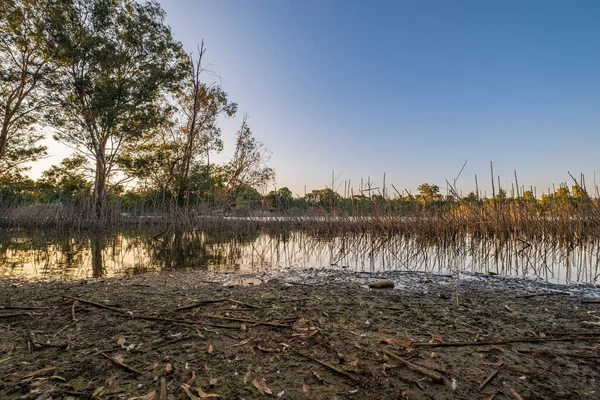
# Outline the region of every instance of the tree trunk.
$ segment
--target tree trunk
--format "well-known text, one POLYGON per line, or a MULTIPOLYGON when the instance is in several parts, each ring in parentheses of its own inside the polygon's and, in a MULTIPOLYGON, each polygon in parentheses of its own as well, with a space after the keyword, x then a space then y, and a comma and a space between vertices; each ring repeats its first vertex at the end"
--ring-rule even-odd
POLYGON ((102 238, 98 235, 94 235, 91 239, 92 268, 92 274, 94 278, 101 278, 104 274, 103 253, 102 255, 103 247, 103 242, 102 238))
POLYGON ((93 205, 96 216, 99 220, 101 219, 105 210, 106 200, 106 184, 107 176, 106 166, 105 162, 104 157, 96 157, 96 171, 95 175, 94 188, 93 199, 94 203, 93 205))
POLYGON ((2 127, 0 134, 0 160, 3 160, 2 159, 6 153, 8 137, 8 133, 9 129, 8 128, 9 124, 8 111, 7 111, 3 122, 2 127))

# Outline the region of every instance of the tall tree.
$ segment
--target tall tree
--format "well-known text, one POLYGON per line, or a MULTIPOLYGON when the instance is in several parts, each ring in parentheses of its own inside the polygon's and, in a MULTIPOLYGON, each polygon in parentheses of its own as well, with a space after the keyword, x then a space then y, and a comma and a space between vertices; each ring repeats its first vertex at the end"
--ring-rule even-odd
POLYGON ((51 67, 48 61, 49 50, 44 35, 49 5, 46 0, 0 0, 0 175, 17 173, 23 168, 23 164, 37 159, 45 154, 46 148, 38 143, 43 136, 35 129, 35 123, 39 123, 40 112, 46 103, 43 88, 44 81, 51 78, 51 67))
POLYGON ((241 189, 248 188, 261 189, 274 180, 275 176, 274 170, 266 165, 270 158, 270 154, 262 142, 256 140, 251 131, 247 123, 247 118, 244 117, 242 124, 237 133, 235 154, 228 167, 228 175, 227 189, 230 200, 235 200, 241 189))
POLYGON ((125 144, 136 142, 143 134, 164 121, 168 108, 164 100, 166 93, 176 90, 185 72, 186 59, 181 44, 173 39, 170 28, 164 24, 164 12, 156 2, 139 3, 132 0, 52 0, 59 8, 54 17, 51 33, 56 42, 55 62, 60 76, 53 88, 53 100, 55 104, 51 117, 57 129, 55 139, 71 146, 91 159, 95 166, 93 198, 95 211, 100 217, 105 204, 109 179, 115 172, 117 160, 125 144))
POLYGON ((221 131, 217 124, 217 116, 224 114, 230 117, 236 114, 237 104, 228 101, 227 95, 217 83, 208 84, 202 80, 202 74, 207 72, 203 66, 203 58, 206 50, 202 41, 196 58, 190 53, 188 72, 183 90, 179 93, 178 100, 183 122, 180 128, 182 151, 178 174, 177 200, 180 206, 187 202, 189 185, 190 170, 194 163, 200 157, 206 157, 206 172, 210 171, 210 151, 222 151, 221 131))

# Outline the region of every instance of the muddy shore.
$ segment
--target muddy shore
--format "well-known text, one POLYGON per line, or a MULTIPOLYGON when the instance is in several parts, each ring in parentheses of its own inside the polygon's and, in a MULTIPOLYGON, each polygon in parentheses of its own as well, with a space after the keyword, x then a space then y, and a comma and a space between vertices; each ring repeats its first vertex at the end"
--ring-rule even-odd
POLYGON ((591 285, 559 286, 530 280, 474 275, 440 276, 418 273, 354 274, 321 270, 291 271, 276 274, 247 276, 190 271, 142 275, 129 278, 80 281, 34 282, 5 279, 0 281, 0 399, 193 399, 200 398, 247 399, 272 398, 298 399, 600 399, 600 288, 591 285), (368 289, 368 282, 384 278, 395 281, 395 289, 368 289))

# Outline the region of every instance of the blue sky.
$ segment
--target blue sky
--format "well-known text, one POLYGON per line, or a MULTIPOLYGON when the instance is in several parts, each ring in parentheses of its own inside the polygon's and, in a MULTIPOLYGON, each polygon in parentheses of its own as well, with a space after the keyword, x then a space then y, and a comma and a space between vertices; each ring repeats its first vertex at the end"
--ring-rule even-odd
POLYGON ((379 186, 385 171, 387 182, 413 191, 425 181, 445 188, 445 179, 453 180, 465 160, 469 160, 458 183, 464 194, 474 188, 474 174, 478 175, 481 188, 491 194, 489 163, 493 159, 496 173, 509 188, 516 168, 520 184, 537 186, 538 195, 552 185, 570 181, 567 171, 585 174, 588 185, 592 185, 595 170, 600 183, 600 51, 600 1, 449 1, 218 0, 160 0, 175 35, 190 52, 204 39, 207 47, 206 59, 233 101, 239 102, 240 116, 222 123, 226 148, 219 159, 226 160, 233 152, 233 136, 245 112, 254 133, 272 152, 271 164, 277 171, 277 187, 288 186, 297 194, 331 185, 332 170, 339 177, 335 185, 343 192, 344 180, 350 179, 356 191, 360 179, 370 177, 379 186))

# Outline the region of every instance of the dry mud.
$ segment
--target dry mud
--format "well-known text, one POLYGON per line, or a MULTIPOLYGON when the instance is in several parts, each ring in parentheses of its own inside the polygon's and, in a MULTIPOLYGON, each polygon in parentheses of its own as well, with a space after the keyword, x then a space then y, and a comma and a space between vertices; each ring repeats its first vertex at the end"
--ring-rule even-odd
POLYGON ((479 275, 439 276, 419 273, 357 274, 323 270, 289 271, 274 274, 245 276, 194 271, 168 272, 127 278, 83 281, 33 282, 7 279, 0 281, 0 399, 193 399, 200 398, 247 399, 273 398, 301 399, 600 399, 600 288, 591 285, 559 286, 529 280, 479 275), (396 289, 369 289, 367 283, 380 278, 393 279, 396 289))

